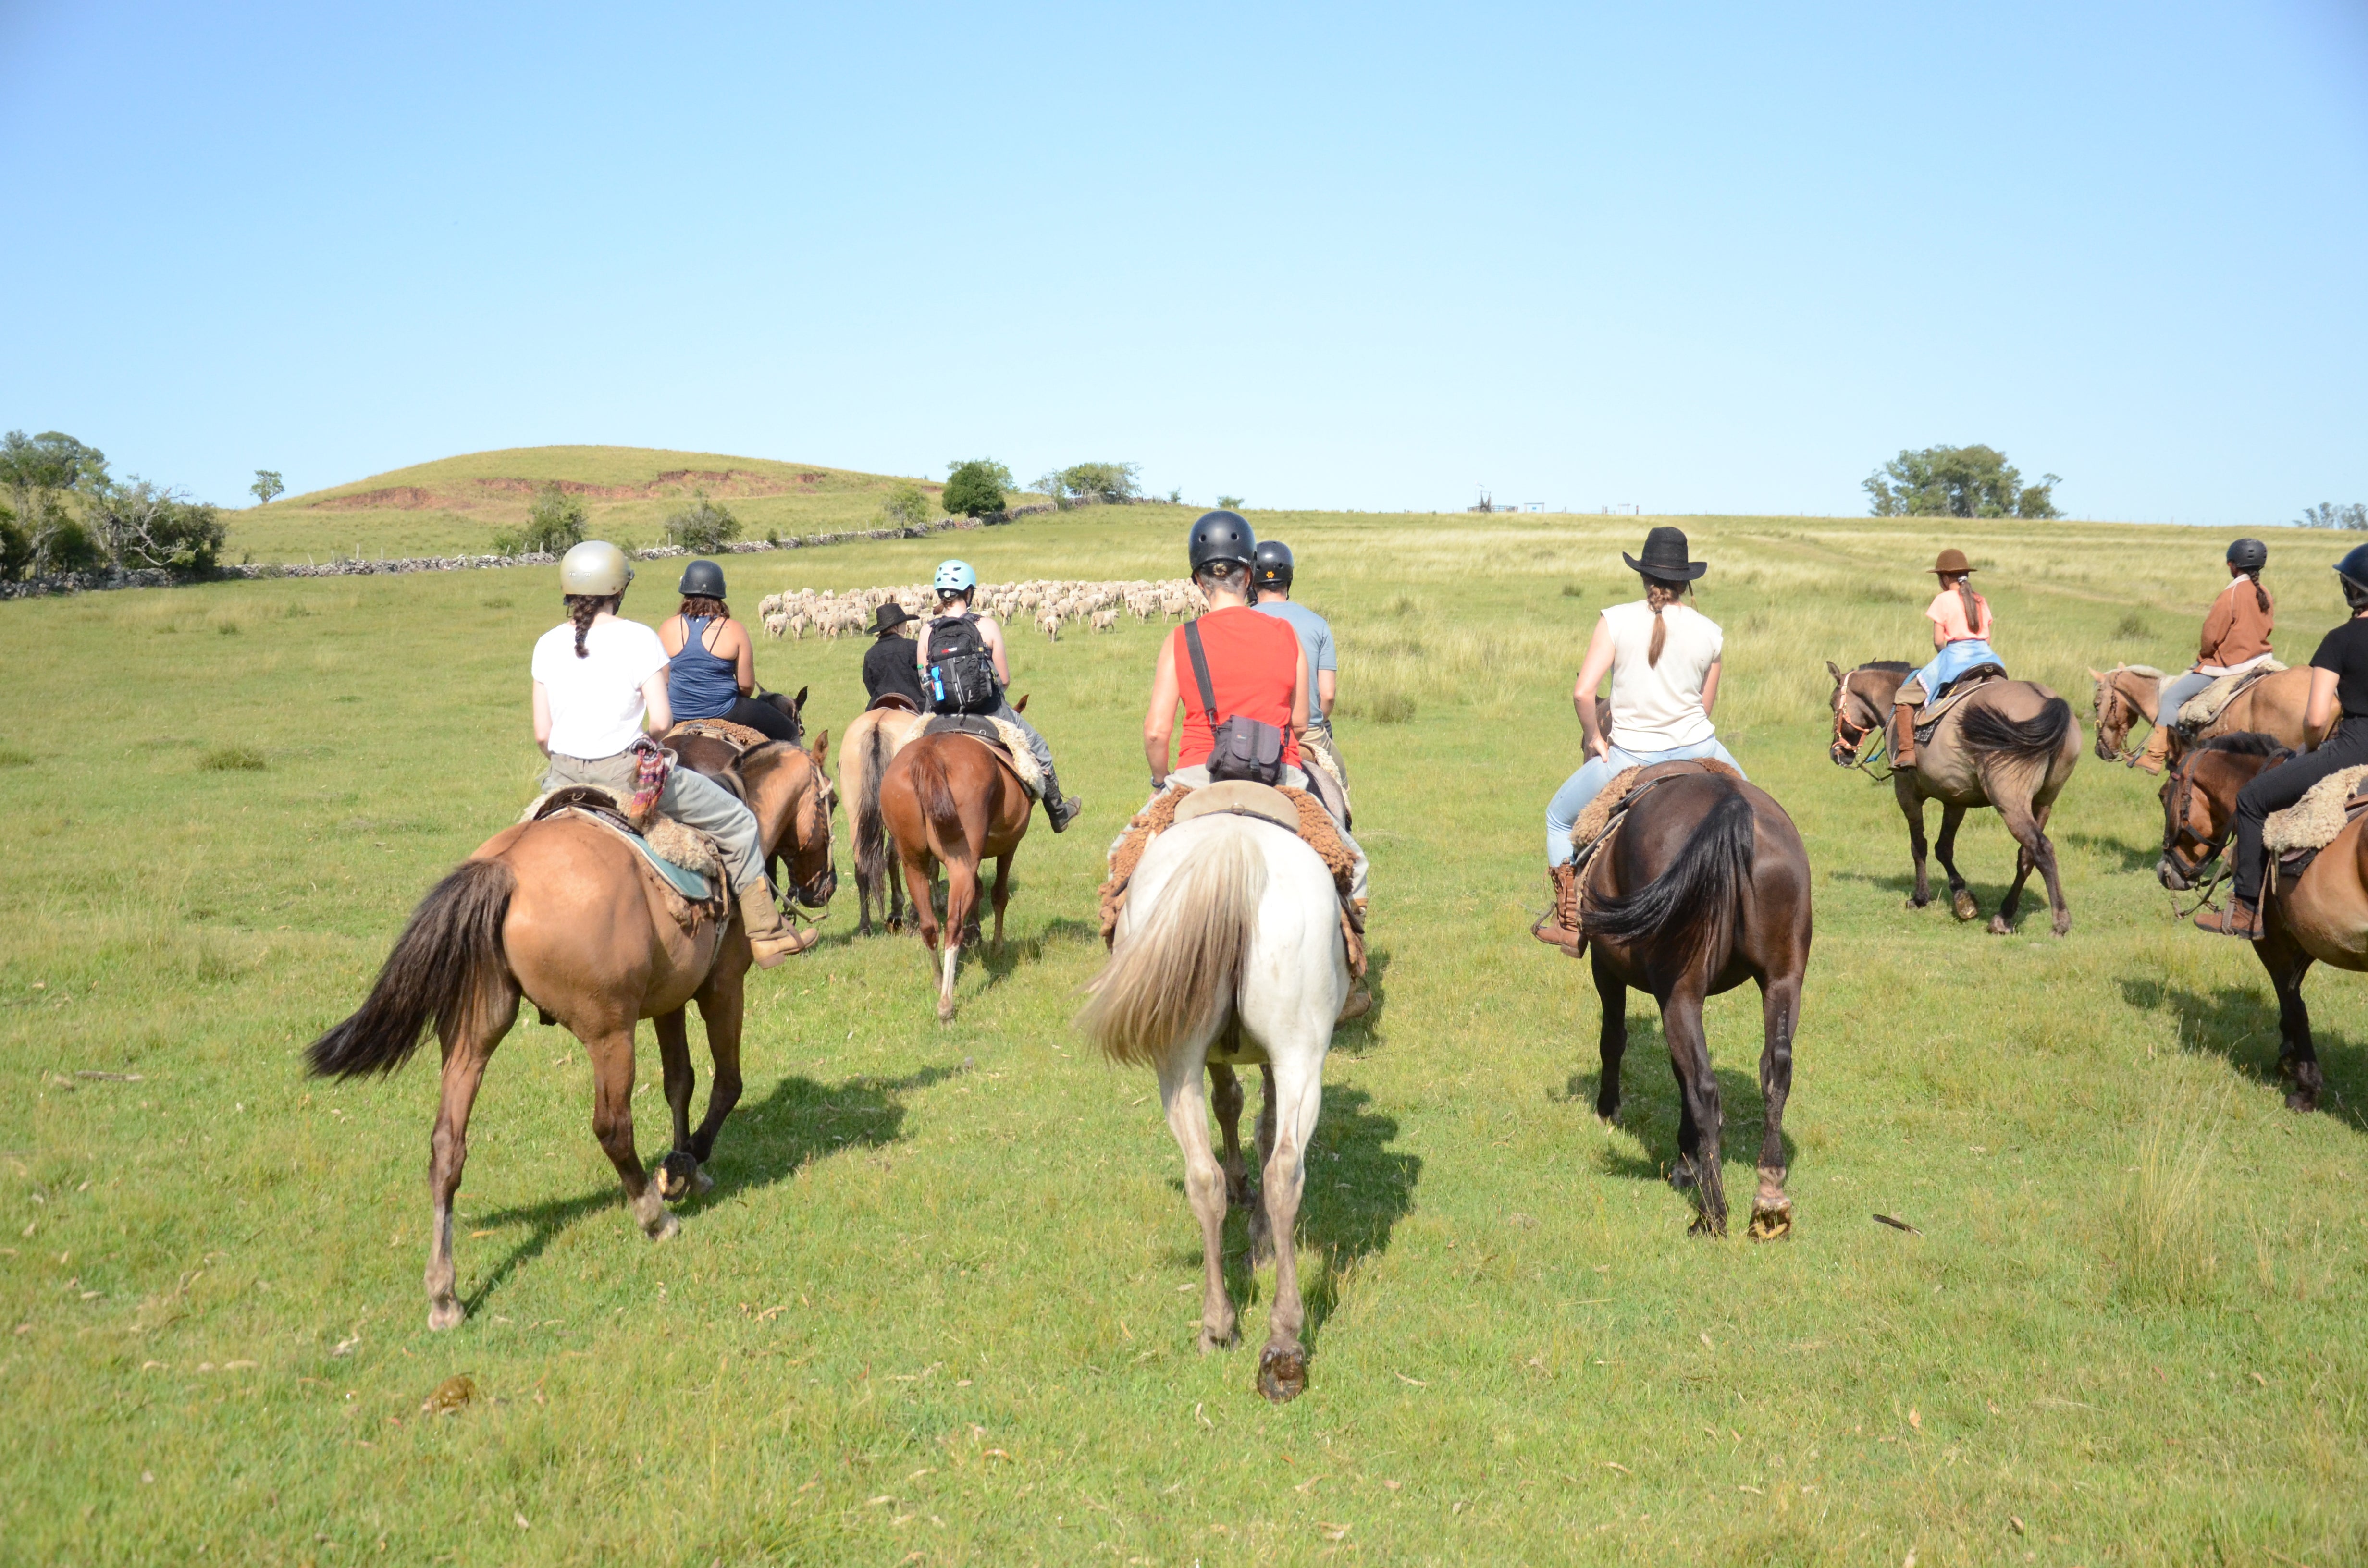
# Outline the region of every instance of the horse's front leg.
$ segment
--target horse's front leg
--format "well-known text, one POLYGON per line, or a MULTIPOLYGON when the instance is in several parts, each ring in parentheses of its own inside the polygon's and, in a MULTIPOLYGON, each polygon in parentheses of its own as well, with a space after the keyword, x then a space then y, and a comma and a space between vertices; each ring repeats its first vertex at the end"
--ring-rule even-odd
POLYGON ((1272 1048, 1267 1093, 1273 1121, 1270 1147, 1263 1166, 1262 1193, 1275 1259, 1275 1290, 1268 1339, 1260 1353, 1256 1386, 1270 1402, 1284 1403, 1304 1392, 1307 1382, 1307 1357, 1301 1338, 1305 1312, 1296 1267, 1296 1222, 1304 1187, 1305 1159, 1321 1109, 1321 1068, 1332 1020, 1326 1018, 1322 1036, 1294 1047, 1278 1042, 1272 1048))
POLYGON ((689 1194, 697 1173, 698 1161, 690 1147, 689 1110, 696 1080, 689 1051, 686 1010, 678 1008, 653 1019, 659 1047, 664 1091, 671 1117, 672 1146, 655 1176, 658 1192, 666 1201, 677 1201, 689 1194))
POLYGON ((1924 908, 1930 903, 1928 869, 1928 850, 1923 814, 1923 798, 1917 789, 1912 770, 1897 770, 1892 775, 1896 798, 1907 825, 1914 877, 1914 886, 1908 903, 1911 908, 1924 908))
POLYGON ((1229 1207, 1247 1210, 1250 1205, 1249 1190, 1239 1136, 1241 1118, 1246 1098, 1238 1075, 1230 1065, 1211 1061, 1206 1067, 1212 1085, 1212 1098, 1224 1146, 1223 1161, 1229 1207))
POLYGON ((507 1032, 516 1009, 515 994, 509 1009, 495 1025, 480 1032, 474 1019, 443 1041, 443 1074, 438 1111, 431 1139, 429 1183, 432 1208, 430 1254, 425 1273, 425 1286, 431 1303, 428 1320, 430 1330, 448 1330, 461 1322, 465 1312, 456 1295, 452 1205, 465 1166, 467 1125, 491 1051, 507 1032))
POLYGON ((1593 975, 1600 1004, 1600 1064, 1596 1112, 1607 1127, 1615 1121, 1622 1103, 1621 1074, 1627 1038, 1624 1012, 1627 987, 1607 958, 1600 942, 1590 949, 1593 975))
POLYGON ((2274 900, 2268 900, 2264 937, 2253 947, 2273 983, 2279 1001, 2281 1045, 2278 1071, 2290 1085, 2283 1100, 2288 1109, 2302 1112, 2316 1111, 2325 1084, 2309 1027, 2308 1012, 2302 993, 2303 981, 2314 960, 2293 937, 2274 900))
POLYGON ((1793 1041, 1798 1023, 1802 973, 1798 971, 1771 979, 1762 978, 1764 1039, 1759 1075, 1764 1111, 1764 1134, 1757 1167, 1758 1184, 1748 1233, 1754 1239, 1771 1239, 1788 1234, 1792 1228, 1792 1203, 1784 1189, 1787 1170, 1782 1138, 1782 1119, 1792 1080, 1793 1041))
POLYGON ((1954 861, 1955 839, 1966 813, 1967 807, 1943 802, 1942 824, 1936 848, 1950 887, 1952 913, 1962 922, 1979 917, 1978 904, 1954 861))
POLYGON ((697 999, 714 1068, 707 1109, 689 1145, 696 1165, 691 1183, 693 1193, 702 1195, 713 1189, 713 1179, 707 1170, 722 1127, 741 1098, 744 1087, 740 1054, 745 1015, 745 970, 731 974, 712 974, 697 999))
POLYGON ((1232 1346, 1235 1339, 1237 1320, 1223 1276, 1223 1228, 1226 1210, 1225 1176, 1211 1150, 1201 1074, 1202 1063, 1199 1053, 1179 1051, 1161 1067, 1160 1089, 1167 1118, 1184 1158, 1187 1199, 1200 1222, 1204 1244, 1203 1308, 1200 1346, 1203 1352, 1232 1346))
POLYGON ((994 916, 994 947, 998 956, 1004 949, 1006 912, 1009 895, 1008 877, 1013 858, 1012 854, 1006 854, 996 858, 995 880, 992 890, 992 905, 994 916))
POLYGON ((1702 996, 1683 984, 1662 1006, 1663 1028, 1683 1108, 1679 1136, 1680 1171, 1690 1173, 1698 1211, 1689 1233, 1724 1237, 1726 1233, 1727 1208, 1723 1190, 1722 1157, 1723 1117, 1719 1093, 1702 1018, 1702 996))

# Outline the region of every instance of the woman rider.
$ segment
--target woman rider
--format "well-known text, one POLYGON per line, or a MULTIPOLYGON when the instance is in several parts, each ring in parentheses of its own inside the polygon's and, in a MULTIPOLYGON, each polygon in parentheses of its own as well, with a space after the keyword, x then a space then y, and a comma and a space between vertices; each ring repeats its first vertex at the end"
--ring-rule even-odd
MULTIPOLYGON (((586 783, 609 790, 621 801, 636 793, 642 756, 655 748, 643 728, 662 734, 672 723, 667 691, 668 656, 654 631, 616 614, 633 573, 617 546, 589 540, 572 547, 560 564, 567 619, 537 641, 531 661, 533 731, 549 761, 544 790, 586 783)), ((758 966, 769 968, 814 944, 819 933, 792 931, 782 920, 765 876, 756 819, 746 807, 722 787, 692 770, 670 766, 657 810, 714 838, 725 860, 728 879, 758 966)))
POLYGON ((658 628, 660 642, 669 655, 668 691, 671 710, 675 720, 723 719, 758 731, 772 739, 795 742, 799 737, 798 726, 781 708, 754 699, 753 643, 744 625, 730 616, 723 574, 716 562, 701 560, 689 562, 678 582, 679 609, 658 628))
POLYGON ((1919 707, 1940 694, 1952 682, 1981 665, 1999 663, 1988 642, 1994 620, 1986 598, 1970 588, 1971 565, 1962 551, 1952 547, 1941 551, 1931 571, 1939 578, 1939 590, 1925 613, 1933 625, 1934 659, 1902 684, 1896 694, 1892 750, 1896 767, 1911 768, 1915 764, 1915 715, 1919 707))
POLYGON ((2135 766, 2151 774, 2162 771, 2180 708, 2221 676, 2255 666, 2271 658, 2271 640, 2274 628, 2273 601, 2259 580, 2268 553, 2262 541, 2248 538, 2232 542, 2226 553, 2230 582, 2216 597, 2206 618, 2199 647, 2199 660, 2189 672, 2162 684, 2157 696, 2155 728, 2135 766))
POLYGON ((1721 628, 1683 602, 1708 563, 1691 561, 1685 534, 1673 527, 1650 529, 1640 559, 1623 554, 1622 559, 1643 578, 1644 599, 1606 608, 1599 619, 1571 696, 1582 727, 1588 761, 1556 790, 1546 812, 1547 856, 1554 907, 1532 931, 1539 939, 1574 951, 1578 941, 1577 874, 1569 835, 1582 811, 1615 776, 1628 768, 1675 760, 1713 759, 1736 766, 1717 738, 1711 718, 1718 692, 1724 645, 1721 628), (1601 733, 1595 694, 1608 672, 1611 678, 1611 733, 1601 733))
POLYGON ((1043 736, 1009 704, 1007 692, 1010 678, 1005 643, 996 619, 970 610, 977 582, 975 572, 964 562, 951 559, 941 563, 932 580, 938 598, 937 614, 928 619, 916 641, 915 660, 925 696, 931 687, 929 672, 939 628, 953 623, 965 624, 990 659, 996 683, 996 706, 988 712, 1022 732, 1043 777, 1042 804, 1054 833, 1063 833, 1082 810, 1082 800, 1064 794, 1058 781, 1052 755, 1043 736))
POLYGON ((2351 616, 2324 637, 2311 661, 2311 682, 2305 714, 2305 732, 2316 733, 2340 711, 2340 722, 2315 751, 2267 767, 2242 789, 2237 801, 2235 894, 2229 911, 2208 909, 2198 912, 2194 924, 2205 930, 2258 941, 2264 932, 2259 903, 2265 863, 2263 827, 2268 813, 2294 805, 2317 781, 2346 767, 2368 765, 2368 544, 2350 551, 2334 567, 2351 616))

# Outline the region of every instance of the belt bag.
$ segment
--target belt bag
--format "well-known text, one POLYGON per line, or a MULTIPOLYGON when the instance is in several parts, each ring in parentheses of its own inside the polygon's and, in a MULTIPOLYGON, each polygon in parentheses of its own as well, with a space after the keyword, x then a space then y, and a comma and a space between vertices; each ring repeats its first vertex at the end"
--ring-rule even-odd
POLYGON ((1199 691, 1212 729, 1213 746, 1206 767, 1212 781, 1245 780, 1273 786, 1281 779, 1283 733, 1279 727, 1237 714, 1219 722, 1212 686, 1197 625, 1187 621, 1184 636, 1199 691))

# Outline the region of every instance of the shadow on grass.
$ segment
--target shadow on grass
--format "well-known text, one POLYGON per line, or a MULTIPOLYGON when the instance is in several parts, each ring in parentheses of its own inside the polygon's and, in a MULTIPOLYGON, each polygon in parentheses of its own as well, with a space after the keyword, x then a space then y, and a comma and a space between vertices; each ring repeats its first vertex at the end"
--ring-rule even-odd
MULTIPOLYGON (((1645 1147, 1640 1154, 1610 1141, 1602 1144, 1601 1165, 1607 1174, 1638 1180, 1668 1182, 1678 1160, 1681 1100, 1656 1011, 1640 1017, 1632 1009, 1628 1020, 1628 1041, 1622 1061, 1619 1124, 1645 1147)), ((1764 1041, 1756 1028, 1728 1042, 1732 1050, 1748 1046, 1753 1066, 1715 1067, 1723 1121, 1722 1159, 1755 1164, 1764 1130, 1765 1105, 1757 1076, 1757 1061, 1764 1041)), ((1581 1108, 1591 1118, 1602 1085, 1600 1062, 1590 1041, 1587 1052, 1596 1060, 1594 1069, 1572 1073, 1562 1094, 1548 1096, 1581 1108)), ((1789 1131, 1780 1135, 1788 1168, 1795 1162, 1797 1148, 1789 1131)))
MULTIPOLYGON (((2281 1041, 2275 996, 2264 975, 2260 987, 2222 986, 2207 994, 2150 979, 2123 979, 2120 983, 2124 1004, 2144 1012, 2168 1012, 2175 1017, 2181 1049, 2217 1054, 2253 1081, 2283 1091, 2288 1086, 2277 1070, 2281 1041)), ((2331 1107, 2341 1119, 2368 1132, 2362 1112, 2368 1108, 2368 1050, 2326 1030, 2315 1017, 2311 1032, 2331 1107)))
POLYGON ((2060 841, 2066 846, 2091 854, 2109 862, 2118 862, 2113 869, 2123 873, 2144 872, 2151 876, 2161 858, 2159 842, 2136 846, 2118 837, 2078 832, 2067 832, 2060 835, 2060 841))

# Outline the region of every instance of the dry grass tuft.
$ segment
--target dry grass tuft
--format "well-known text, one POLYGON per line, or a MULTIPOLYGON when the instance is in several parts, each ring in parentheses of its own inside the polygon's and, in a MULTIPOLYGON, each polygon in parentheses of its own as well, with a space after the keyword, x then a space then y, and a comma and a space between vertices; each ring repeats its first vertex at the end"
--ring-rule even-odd
POLYGON ((2227 1116, 2228 1089, 2217 1084, 2207 1090, 2182 1085, 2159 1099, 2135 1143, 2135 1163, 2112 1229, 2123 1292, 2135 1298, 2191 1306, 2209 1297, 2219 1285, 2212 1189, 2208 1178, 2227 1116))

